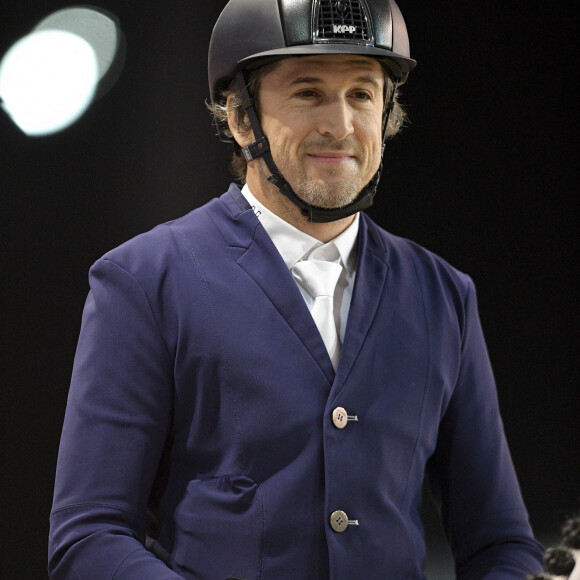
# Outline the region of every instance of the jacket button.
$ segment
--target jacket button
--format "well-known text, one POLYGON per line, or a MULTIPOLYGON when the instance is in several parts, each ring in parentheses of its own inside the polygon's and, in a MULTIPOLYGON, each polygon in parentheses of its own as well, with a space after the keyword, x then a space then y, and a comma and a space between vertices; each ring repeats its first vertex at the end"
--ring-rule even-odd
POLYGON ((348 417, 347 413, 345 409, 341 407, 337 407, 332 413, 332 420, 335 427, 339 429, 344 429, 346 426, 348 421, 348 417))
POLYGON ((343 407, 337 407, 332 413, 332 420, 335 427, 339 429, 344 429, 350 421, 358 422, 358 415, 348 415, 346 411, 343 407))
POLYGON ((331 527, 335 532, 340 533, 345 532, 349 524, 348 516, 344 511, 338 510, 332 513, 330 517, 330 523, 331 527))

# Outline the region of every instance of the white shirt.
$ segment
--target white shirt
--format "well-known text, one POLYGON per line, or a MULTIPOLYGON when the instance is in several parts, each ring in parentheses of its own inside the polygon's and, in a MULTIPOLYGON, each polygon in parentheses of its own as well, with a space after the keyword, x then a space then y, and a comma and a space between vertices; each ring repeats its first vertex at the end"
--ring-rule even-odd
MULTIPOLYGON (((275 214, 258 201, 250 191, 247 185, 242 188, 242 193, 250 205, 279 252, 289 270, 301 259, 306 260, 315 250, 324 253, 324 248, 333 244, 338 251, 340 257, 336 260, 344 268, 337 284, 334 297, 334 314, 341 341, 343 343, 355 279, 358 254, 357 241, 360 217, 357 213, 353 222, 344 232, 326 244, 296 228, 275 214)), ((309 309, 312 305, 313 299, 301 286, 297 285, 309 309)))

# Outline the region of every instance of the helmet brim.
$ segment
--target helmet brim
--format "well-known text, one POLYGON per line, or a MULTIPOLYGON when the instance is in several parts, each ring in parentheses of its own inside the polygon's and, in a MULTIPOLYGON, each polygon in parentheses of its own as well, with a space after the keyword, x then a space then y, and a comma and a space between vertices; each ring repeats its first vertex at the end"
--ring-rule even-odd
POLYGON ((320 55, 357 55, 375 58, 381 62, 398 82, 402 84, 406 81, 409 73, 416 65, 416 61, 383 48, 347 43, 322 43, 275 49, 255 54, 238 62, 236 70, 257 68, 270 62, 284 58, 320 55))

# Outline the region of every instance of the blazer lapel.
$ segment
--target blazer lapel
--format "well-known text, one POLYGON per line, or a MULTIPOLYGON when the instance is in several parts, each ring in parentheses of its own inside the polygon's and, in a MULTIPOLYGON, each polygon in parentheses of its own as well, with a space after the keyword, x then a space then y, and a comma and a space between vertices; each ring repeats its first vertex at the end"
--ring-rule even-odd
MULTIPOLYGON (((334 371, 328 354, 310 313, 291 274, 271 239, 239 191, 232 195, 240 209, 235 217, 238 223, 243 226, 246 250, 237 260, 237 264, 250 276, 301 341, 330 383, 334 380, 334 371)), ((238 230, 237 241, 240 241, 238 230)))
POLYGON ((388 266, 386 262, 386 249, 375 231, 369 225, 369 221, 364 214, 361 214, 358 251, 359 255, 356 278, 341 356, 334 387, 337 394, 347 378, 351 368, 356 360, 375 317, 379 306, 387 276, 388 266))

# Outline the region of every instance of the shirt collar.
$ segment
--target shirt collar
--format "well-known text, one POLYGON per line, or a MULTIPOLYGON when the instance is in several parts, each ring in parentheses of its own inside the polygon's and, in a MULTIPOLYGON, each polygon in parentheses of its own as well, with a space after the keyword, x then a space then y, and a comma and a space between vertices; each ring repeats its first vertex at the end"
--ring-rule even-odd
POLYGON ((356 269, 357 257, 357 239, 360 217, 358 213, 350 226, 338 236, 326 244, 309 235, 290 224, 275 214, 256 199, 246 184, 241 191, 284 260, 286 265, 290 270, 300 259, 307 259, 312 252, 323 246, 333 244, 339 252, 341 263, 350 275, 356 269))

